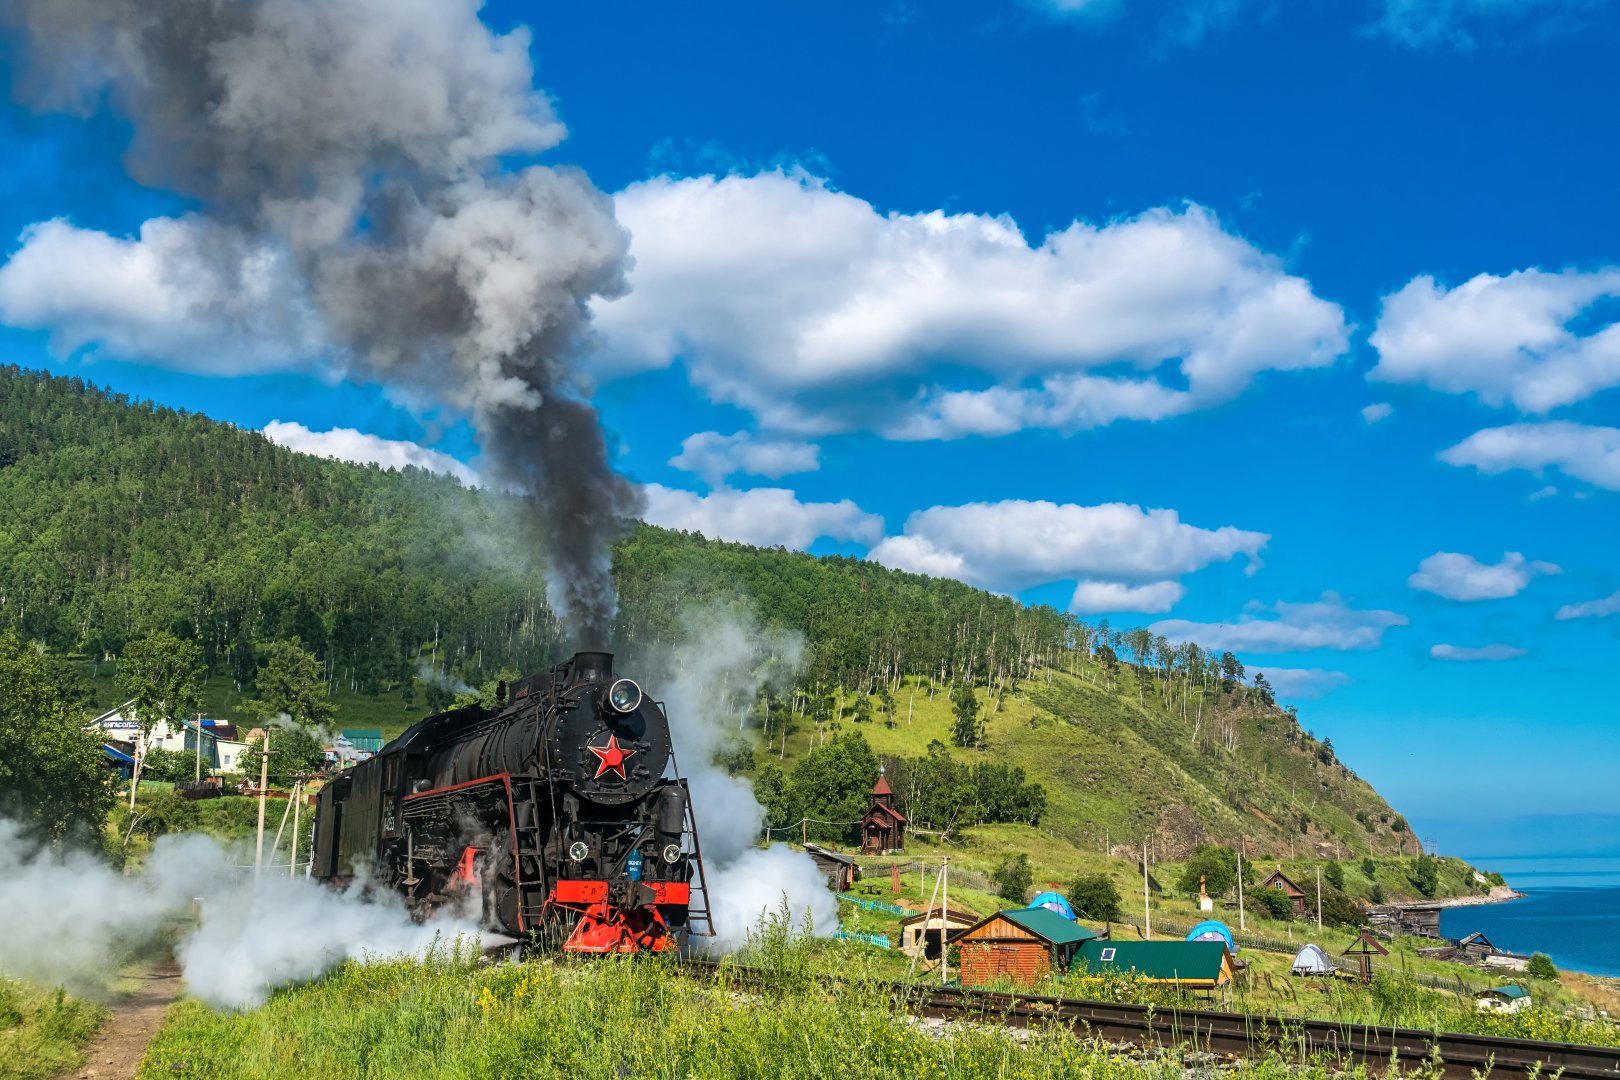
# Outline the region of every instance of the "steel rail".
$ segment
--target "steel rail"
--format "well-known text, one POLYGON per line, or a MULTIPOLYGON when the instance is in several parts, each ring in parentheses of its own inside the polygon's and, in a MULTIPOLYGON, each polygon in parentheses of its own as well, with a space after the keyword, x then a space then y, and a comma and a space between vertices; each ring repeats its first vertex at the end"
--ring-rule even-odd
MULTIPOLYGON (((1464 1080, 1489 1073, 1507 1075, 1560 1074, 1562 1080, 1620 1080, 1620 1048, 1342 1022, 1121 1003, 896 982, 874 983, 904 1009, 927 1016, 1026 1027, 1062 1025, 1078 1035, 1139 1046, 1182 1047, 1227 1058, 1280 1057, 1288 1061, 1410 1070, 1437 1066, 1447 1080, 1464 1080)), ((713 977, 724 972, 746 985, 767 988, 771 980, 769 971, 697 960, 682 960, 682 966, 713 977)))

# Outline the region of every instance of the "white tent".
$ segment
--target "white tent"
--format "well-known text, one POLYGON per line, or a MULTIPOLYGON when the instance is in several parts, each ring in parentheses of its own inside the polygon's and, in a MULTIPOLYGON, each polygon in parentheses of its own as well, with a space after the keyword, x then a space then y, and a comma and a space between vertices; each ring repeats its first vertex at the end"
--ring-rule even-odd
POLYGON ((1336 969, 1331 960, 1322 948, 1314 944, 1307 944, 1299 950, 1294 959, 1291 970, 1294 975, 1324 975, 1333 973, 1336 969))

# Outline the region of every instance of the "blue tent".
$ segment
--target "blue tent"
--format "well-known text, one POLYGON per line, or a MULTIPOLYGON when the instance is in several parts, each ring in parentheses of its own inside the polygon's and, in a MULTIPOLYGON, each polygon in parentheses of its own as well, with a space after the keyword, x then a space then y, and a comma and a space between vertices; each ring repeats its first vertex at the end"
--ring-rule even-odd
POLYGON ((1217 920, 1207 920, 1196 925, 1189 931, 1186 940, 1190 941, 1213 940, 1224 940, 1229 952, 1234 954, 1238 951, 1234 941, 1231 929, 1225 924, 1217 920))
POLYGON ((1053 911, 1071 921, 1075 920, 1076 916, 1069 902, 1061 895, 1055 892, 1048 891, 1038 895, 1029 903, 1029 908, 1044 908, 1053 911))

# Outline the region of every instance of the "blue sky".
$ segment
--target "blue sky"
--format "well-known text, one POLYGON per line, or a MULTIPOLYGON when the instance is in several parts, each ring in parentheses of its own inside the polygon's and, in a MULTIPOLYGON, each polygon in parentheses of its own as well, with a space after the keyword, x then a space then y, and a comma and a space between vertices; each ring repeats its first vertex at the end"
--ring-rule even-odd
MULTIPOLYGON (((628 296, 595 301, 596 351, 586 362, 622 471, 648 487, 650 518, 742 540, 861 554, 1236 651, 1300 705, 1302 720, 1446 849, 1490 855, 1496 821, 1548 815, 1620 815, 1614 697, 1604 677, 1620 640, 1620 567, 1613 546, 1620 479, 1620 203, 1617 199, 1620 17, 1583 0, 1113 0, 1018 4, 489 5, 480 15, 493 36, 528 26, 533 85, 549 94, 569 136, 539 160, 583 168, 631 233, 628 296)), ((480 449, 464 409, 363 379, 346 383, 304 328, 243 324, 149 276, 168 248, 160 227, 197 204, 124 173, 130 124, 103 108, 73 117, 12 105, 0 120, 0 232, 15 238, 0 276, 3 355, 253 427, 301 448, 478 470, 480 449)))

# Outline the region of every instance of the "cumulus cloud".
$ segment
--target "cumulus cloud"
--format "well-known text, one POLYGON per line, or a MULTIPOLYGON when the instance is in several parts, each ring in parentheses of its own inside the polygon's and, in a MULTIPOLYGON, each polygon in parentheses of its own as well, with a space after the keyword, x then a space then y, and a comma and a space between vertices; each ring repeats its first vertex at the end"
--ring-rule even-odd
POLYGON ((1422 384, 1449 393, 1472 393, 1491 405, 1509 403, 1524 412, 1543 413, 1620 385, 1620 323, 1610 322, 1583 328, 1577 320, 1599 303, 1620 296, 1620 269, 1612 268, 1593 272, 1522 270, 1500 277, 1484 273, 1450 290, 1424 274, 1383 299, 1382 313, 1370 340, 1380 357, 1369 377, 1394 382, 1422 384))
POLYGON ((1560 421, 1515 424, 1481 430, 1438 454, 1440 461, 1459 466, 1472 466, 1490 475, 1520 468, 1538 473, 1551 466, 1570 476, 1610 490, 1620 490, 1620 429, 1560 421))
POLYGON ((1447 47, 1469 52, 1478 46, 1481 31, 1495 24, 1502 29, 1524 30, 1535 36, 1547 36, 1577 26, 1582 15, 1599 9, 1604 0, 1383 0, 1381 14, 1373 29, 1399 43, 1413 47, 1447 47))
POLYGON ((1392 404, 1384 402, 1367 405, 1359 411, 1365 422, 1370 425, 1375 424, 1391 415, 1395 409, 1392 404))
POLYGON ((1185 596, 1185 589, 1178 581, 1164 581, 1135 586, 1119 582, 1093 581, 1080 581, 1076 587, 1069 609, 1078 614, 1128 612, 1159 613, 1168 611, 1185 596))
POLYGON ((153 218, 144 223, 135 237, 123 239, 56 219, 29 226, 21 234, 19 248, 0 269, 0 320, 15 327, 48 330, 53 351, 66 356, 88 347, 115 356, 215 374, 234 374, 292 367, 328 351, 287 254, 266 243, 253 245, 200 219, 153 218))
POLYGON ((1334 689, 1352 682, 1352 678, 1344 672, 1313 668, 1264 668, 1262 672, 1270 684, 1276 698, 1298 700, 1315 699, 1334 689))
POLYGON ((1249 653, 1267 653, 1329 649, 1342 651, 1379 648, 1386 629, 1409 624, 1406 616, 1386 610, 1356 610, 1349 607, 1337 593, 1327 592, 1317 601, 1301 603, 1280 602, 1268 608, 1251 605, 1251 611, 1232 623, 1200 623, 1183 620, 1164 620, 1151 625, 1153 631, 1175 641, 1193 641, 1208 649, 1249 653), (1268 612, 1275 617, 1263 617, 1260 612, 1268 612))
POLYGON ((649 483, 642 488, 646 501, 645 521, 680 531, 697 532, 709 537, 768 547, 808 548, 818 537, 872 543, 882 537, 883 518, 866 512, 848 499, 833 502, 802 502, 787 488, 759 488, 742 491, 722 488, 705 495, 649 483))
POLYGON ((633 233, 633 289, 624 297, 592 303, 603 342, 597 365, 603 375, 682 364, 711 398, 748 409, 769 427, 805 434, 863 429, 907 439, 1003 434, 1030 427, 1072 430, 1128 419, 1159 419, 1231 399, 1263 371, 1323 368, 1346 351, 1347 329, 1342 309, 1313 295, 1309 282, 1287 273, 1281 261, 1228 231, 1204 208, 1157 209, 1102 225, 1077 222, 1032 242, 1009 217, 967 213, 887 213, 804 172, 658 179, 633 184, 615 197, 618 216, 633 233))
POLYGON ((1604 617, 1620 614, 1620 591, 1610 596, 1561 606, 1554 616, 1559 620, 1567 620, 1583 618, 1604 617))
POLYGON ((818 447, 807 442, 761 438, 749 432, 722 435, 715 430, 689 435, 682 443, 682 452, 669 460, 669 465, 698 475, 712 486, 718 486, 727 478, 737 473, 778 479, 786 475, 818 470, 820 464, 818 447))
POLYGON ((1498 564, 1485 564, 1466 554, 1439 552, 1422 560, 1417 571, 1408 577, 1408 586, 1453 600, 1472 601, 1512 597, 1524 590, 1534 575, 1557 575, 1561 570, 1558 566, 1544 562, 1527 560, 1518 552, 1507 552, 1498 564))
POLYGON ((1048 582, 1079 580, 1074 599, 1077 611, 1163 611, 1180 598, 1182 588, 1175 578, 1242 555, 1254 561, 1270 536, 1229 526, 1207 529, 1183 523, 1176 511, 1116 503, 1088 506, 1007 499, 1000 502, 931 507, 909 515, 901 535, 886 537, 868 556, 890 567, 960 580, 981 587, 1010 591, 1048 582))
POLYGON ((400 469, 411 466, 455 477, 468 486, 478 486, 478 476, 471 468, 450 455, 424 447, 412 441, 387 439, 350 428, 337 428, 325 431, 313 431, 300 423, 274 420, 265 426, 262 433, 274 443, 295 451, 325 458, 365 464, 375 464, 387 469, 400 469))
POLYGON ((1494 643, 1479 647, 1469 647, 1446 644, 1436 644, 1431 647, 1430 654, 1432 658, 1443 660, 1465 662, 1488 661, 1501 661, 1519 658, 1528 654, 1526 649, 1501 643, 1494 643))

